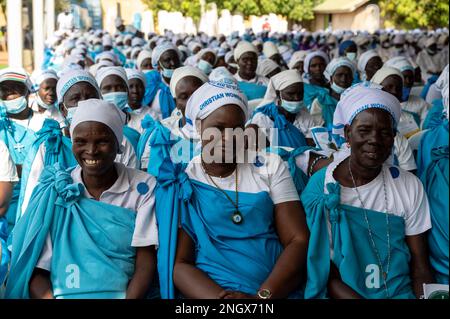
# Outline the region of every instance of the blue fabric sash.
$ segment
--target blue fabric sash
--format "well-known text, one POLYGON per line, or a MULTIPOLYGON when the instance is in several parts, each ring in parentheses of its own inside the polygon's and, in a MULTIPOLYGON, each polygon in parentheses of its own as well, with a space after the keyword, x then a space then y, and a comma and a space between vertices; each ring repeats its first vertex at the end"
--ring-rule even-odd
POLYGON ((435 273, 436 282, 442 284, 449 284, 449 199, 448 195, 449 187, 449 150, 448 145, 431 149, 431 162, 422 176, 422 180, 428 197, 430 206, 432 227, 429 233, 428 239, 430 251, 430 261, 435 273))
POLYGON ((318 97, 318 95, 328 93, 328 89, 324 87, 307 83, 304 83, 304 102, 305 106, 309 109, 314 99, 318 97))
MULTIPOLYGON (((0 106, 0 139, 3 140, 9 151, 12 159, 15 165, 20 165, 24 164, 25 158, 37 136, 35 132, 20 125, 9 119, 6 115, 4 108, 0 106), (23 147, 16 147, 21 146, 23 147)), ((18 208, 18 199, 19 201, 21 183, 19 182, 14 185, 12 197, 8 209, 6 213, 6 217, 8 221, 8 232, 11 232, 16 220, 16 212, 18 208)))
POLYGON ((272 146, 283 146, 295 148, 306 146, 306 142, 305 137, 301 131, 286 119, 286 117, 278 112, 277 106, 273 102, 266 105, 255 109, 255 114, 259 112, 264 114, 274 121, 274 128, 277 129, 278 137, 278 144, 272 146))
POLYGON ((296 165, 296 157, 302 154, 308 150, 316 150, 318 149, 308 146, 304 146, 290 151, 280 147, 268 148, 267 151, 273 153, 278 154, 283 160, 287 162, 289 169, 289 171, 292 177, 297 191, 300 197, 307 184, 309 179, 305 173, 296 165))
POLYGON ((34 191, 26 212, 19 221, 14 231, 11 268, 6 290, 6 298, 29 298, 29 282, 44 245, 47 235, 51 235, 53 246, 51 280, 55 298, 124 298, 129 281, 134 271, 135 251, 131 244, 135 220, 135 212, 119 207, 99 202, 83 197, 84 187, 80 184, 73 184, 69 171, 63 170, 57 165, 47 167, 42 173, 39 184, 34 191), (78 275, 79 285, 72 283, 69 276, 74 267, 78 270, 74 275, 78 275))
POLYGON ((143 132, 140 137, 138 142, 137 147, 136 155, 139 162, 141 162, 142 156, 146 145, 147 145, 151 135, 156 126, 157 121, 156 121, 148 114, 147 113, 143 119, 142 118, 141 124, 144 131, 143 132))
MULTIPOLYGON (((206 184, 191 179, 193 192, 188 211, 182 212, 182 226, 194 241, 196 248, 196 266, 204 272, 219 285, 225 289, 243 292, 249 294, 255 294, 259 287, 267 278, 271 272, 283 248, 274 229, 273 221, 274 215, 273 210, 274 206, 269 194, 265 192, 255 193, 239 192, 239 210, 243 217, 243 222, 237 226, 232 222, 231 218, 236 209, 219 190, 206 184)), ((226 191, 232 199, 235 195, 235 191, 226 191)))
POLYGON ((77 163, 72 152, 72 144, 69 138, 63 136, 58 122, 51 119, 45 119, 42 129, 37 132, 37 138, 32 145, 23 164, 20 187, 20 192, 16 216, 16 224, 21 216, 21 208, 24 198, 26 187, 33 163, 40 146, 44 143, 45 147, 44 166, 49 166, 59 162, 60 167, 65 169, 76 165, 77 163))
POLYGON ((438 75, 431 75, 433 76, 429 77, 422 90, 420 96, 422 99, 426 100, 426 97, 431 86, 433 84, 439 79, 438 75))
POLYGON ((129 141, 133 148, 135 152, 136 153, 137 153, 139 138, 140 140, 140 133, 136 130, 126 125, 123 128, 123 133, 125 137, 129 141))
POLYGON ((188 141, 172 135, 169 129, 164 126, 159 122, 155 122, 149 140, 149 144, 151 148, 151 165, 148 165, 148 172, 152 175, 156 177, 157 183, 155 190, 155 209, 158 226, 159 242, 159 248, 157 254, 157 265, 159 277, 161 297, 165 299, 172 299, 176 297, 176 291, 173 282, 173 269, 176 253, 178 229, 180 222, 180 214, 187 213, 187 202, 193 192, 188 177, 184 171, 192 155, 183 161, 179 162, 173 162, 171 154, 173 146, 183 141, 192 145, 190 154, 193 154, 193 145, 188 141))
MULTIPOLYGON (((342 281, 354 290, 364 298, 377 299, 387 298, 380 272, 378 288, 365 284, 371 272, 366 272, 369 265, 378 265, 378 260, 371 244, 363 213, 363 209, 340 204, 340 184, 327 184, 328 194, 324 194, 325 167, 311 177, 309 182, 301 197, 307 219, 308 226, 311 233, 309 243, 307 264, 308 278, 305 294, 305 298, 327 298, 327 285, 330 268, 330 259, 339 270, 342 281), (327 220, 331 223, 331 230, 334 256, 331 260, 327 220)), ((405 241, 404 221, 401 217, 390 215, 390 232, 391 256, 389 272, 387 276, 387 284, 390 298, 414 298, 410 279, 409 268, 410 253, 405 241)), ((385 269, 387 262, 386 214, 371 210, 366 210, 372 230, 375 243, 377 247, 385 269)))
POLYGON ((435 128, 424 133, 422 136, 418 149, 416 163, 417 161, 417 176, 423 180, 424 180, 425 176, 422 176, 427 169, 432 160, 432 149, 443 146, 449 146, 449 122, 446 118, 443 123, 435 128))
POLYGON ((248 100, 261 99, 263 98, 267 89, 267 87, 263 85, 258 85, 258 84, 241 81, 239 81, 238 84, 239 88, 246 96, 248 100))
POLYGON ((146 80, 146 90, 143 101, 143 105, 150 106, 158 91, 160 90, 159 99, 159 103, 162 114, 162 118, 164 119, 170 116, 172 112, 175 108, 175 102, 170 92, 170 88, 164 83, 158 71, 154 70, 145 74, 146 80))
POLYGON ((432 103, 432 105, 428 112, 426 117, 423 123, 422 128, 423 130, 427 129, 431 129, 436 127, 443 123, 445 117, 443 113, 444 109, 443 108, 443 100, 441 99, 435 99, 432 103))
POLYGON ((328 90, 324 88, 321 89, 323 90, 317 90, 316 97, 321 107, 322 115, 322 117, 324 121, 324 126, 327 127, 332 127, 333 123, 333 118, 334 114, 338 101, 330 95, 328 90))
POLYGON ((0 243, 1 247, 0 262, 0 286, 2 286, 4 282, 8 269, 10 258, 10 253, 7 246, 8 228, 8 224, 6 218, 2 217, 0 217, 0 243))

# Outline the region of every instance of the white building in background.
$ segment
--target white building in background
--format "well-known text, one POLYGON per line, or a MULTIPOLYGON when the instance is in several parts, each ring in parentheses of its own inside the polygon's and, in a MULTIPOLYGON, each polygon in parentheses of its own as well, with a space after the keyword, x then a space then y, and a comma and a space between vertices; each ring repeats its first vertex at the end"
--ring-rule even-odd
POLYGON ((226 36, 229 36, 233 30, 232 29, 232 16, 229 10, 222 10, 221 12, 221 16, 218 20, 218 25, 217 30, 219 34, 222 34, 226 36))
POLYGON ((288 31, 288 24, 287 20, 275 14, 271 13, 271 14, 258 17, 259 16, 250 16, 250 19, 249 17, 251 27, 255 33, 261 32, 263 29, 262 27, 266 20, 267 19, 271 27, 271 32, 276 32, 283 33, 288 31))
POLYGON ((208 8, 201 16, 199 27, 199 31, 205 33, 210 36, 216 35, 218 30, 218 16, 217 7, 215 3, 210 3, 209 5, 208 3, 208 8))
POLYGON ((233 32, 238 31, 239 33, 239 35, 241 35, 245 32, 245 28, 244 19, 242 15, 233 15, 232 18, 232 23, 231 28, 233 32))

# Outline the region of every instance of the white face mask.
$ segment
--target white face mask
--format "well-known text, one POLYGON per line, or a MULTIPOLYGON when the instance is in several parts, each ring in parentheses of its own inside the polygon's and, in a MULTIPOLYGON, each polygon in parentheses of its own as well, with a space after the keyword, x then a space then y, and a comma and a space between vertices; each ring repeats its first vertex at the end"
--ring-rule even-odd
POLYGON ((346 89, 341 87, 333 82, 332 84, 331 82, 331 86, 330 86, 332 90, 338 94, 339 94, 343 93, 346 89))
POLYGON ((295 114, 297 114, 304 106, 304 104, 302 100, 298 101, 289 101, 282 99, 281 100, 281 107, 283 108, 290 113, 295 114))
POLYGON ((27 106, 28 105, 27 100, 25 96, 21 96, 17 98, 12 100, 5 100, 1 101, 5 108, 7 113, 13 114, 17 114, 23 111, 27 106))
POLYGON ((209 75, 211 72, 213 68, 213 66, 208 62, 202 59, 198 61, 197 67, 207 75, 209 75))
POLYGON ((56 104, 47 104, 43 101, 39 95, 40 94, 35 95, 37 96, 36 101, 39 106, 47 110, 53 107, 56 104))
POLYGON ((356 57, 356 53, 352 52, 348 52, 347 54, 346 52, 346 57, 351 61, 355 61, 356 57))

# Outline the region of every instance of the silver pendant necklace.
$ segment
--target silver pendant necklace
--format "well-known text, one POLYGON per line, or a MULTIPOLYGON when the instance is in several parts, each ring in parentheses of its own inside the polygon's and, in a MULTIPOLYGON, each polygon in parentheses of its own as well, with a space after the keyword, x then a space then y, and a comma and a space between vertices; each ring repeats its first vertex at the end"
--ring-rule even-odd
POLYGON ((365 222, 367 226, 368 232, 372 247, 376 255, 382 276, 385 290, 388 299, 390 297, 387 284, 387 277, 389 273, 391 255, 390 238, 390 230, 389 215, 387 211, 388 205, 386 186, 384 172, 383 167, 381 170, 383 182, 384 195, 385 199, 385 203, 384 212, 386 217, 387 237, 388 254, 387 259, 387 265, 385 271, 383 265, 379 252, 376 246, 373 235, 372 229, 369 222, 365 204, 364 203, 361 197, 354 178, 351 168, 351 157, 349 157, 348 166, 349 172, 352 180, 353 186, 357 194, 358 198, 361 203, 363 209, 365 222))

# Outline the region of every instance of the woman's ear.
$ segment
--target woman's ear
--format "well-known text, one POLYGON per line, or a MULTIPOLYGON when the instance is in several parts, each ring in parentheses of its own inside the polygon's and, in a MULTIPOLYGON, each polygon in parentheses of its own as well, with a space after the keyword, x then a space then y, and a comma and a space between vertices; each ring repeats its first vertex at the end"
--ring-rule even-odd
POLYGON ((347 143, 351 143, 351 126, 347 124, 346 126, 345 124, 344 131, 344 136, 347 143))

